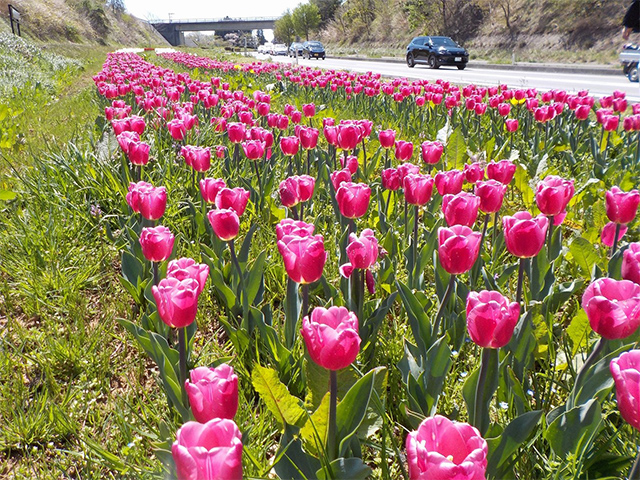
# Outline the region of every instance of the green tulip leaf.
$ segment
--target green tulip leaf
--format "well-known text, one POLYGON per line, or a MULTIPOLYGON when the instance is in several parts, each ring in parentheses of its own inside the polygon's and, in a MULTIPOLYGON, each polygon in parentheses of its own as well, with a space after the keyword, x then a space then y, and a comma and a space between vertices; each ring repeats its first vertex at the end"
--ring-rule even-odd
POLYGON ((317 471, 316 474, 318 480, 364 480, 372 473, 372 469, 365 464, 360 458, 338 458, 332 462, 328 467, 328 471, 324 468, 317 471))
POLYGON ((1 189, 0 190, 0 201, 9 201, 14 199, 18 196, 15 192, 7 190, 1 189))
POLYGON ((599 402, 594 398, 583 404, 575 407, 557 416, 549 425, 544 435, 556 455, 560 458, 565 458, 570 455, 578 459, 580 455, 591 442, 597 431, 601 422, 601 408, 599 402))
POLYGON ((467 158, 467 146, 465 142, 463 133, 460 127, 457 127, 448 138, 444 155, 444 160, 448 169, 461 169, 463 168, 467 158))
POLYGON ((599 256, 593 244, 583 237, 576 237, 569 246, 569 250, 575 263, 579 268, 584 276, 590 276, 593 267, 599 259, 599 256))
POLYGON ((280 380, 276 371, 270 368, 266 368, 255 364, 252 375, 252 384, 262 399, 269 410, 275 417, 281 426, 289 425, 302 426, 306 417, 306 411, 303 409, 301 400, 290 394, 288 389, 280 380))
POLYGON ((304 442, 305 449, 316 457, 321 457, 326 444, 329 418, 330 394, 327 392, 316 411, 312 414, 301 429, 300 434, 304 442))
POLYGON ((527 440, 539 423, 543 412, 539 410, 524 413, 509 423, 500 436, 492 438, 488 438, 487 442, 489 450, 487 460, 487 473, 491 476, 499 478, 504 478, 499 469, 513 459, 512 456, 522 444, 527 440))

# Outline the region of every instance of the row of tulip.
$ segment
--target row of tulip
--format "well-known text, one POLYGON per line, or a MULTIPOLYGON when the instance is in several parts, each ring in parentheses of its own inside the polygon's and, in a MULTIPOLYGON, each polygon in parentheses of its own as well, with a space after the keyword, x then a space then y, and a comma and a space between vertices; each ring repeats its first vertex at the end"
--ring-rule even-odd
MULTIPOLYGON (((490 425, 490 404, 498 386, 499 349, 506 349, 517 361, 512 365, 521 388, 535 375, 535 367, 519 368, 531 351, 517 353, 515 349, 530 339, 522 333, 532 329, 530 300, 553 301, 547 295, 555 282, 553 263, 557 261, 560 229, 575 191, 573 181, 552 174, 537 183, 533 197, 541 215, 520 211, 497 220, 518 166, 510 160, 466 163, 463 170, 439 170, 433 177, 410 163, 414 143, 397 139, 394 129, 378 130, 379 151, 367 158, 366 147, 373 130, 373 121, 322 121, 326 150, 319 146, 320 131, 311 125, 317 114, 314 103, 304 103, 301 112, 287 104, 282 115, 270 113, 271 97, 258 89, 251 97, 214 77, 209 84, 146 63, 135 55, 111 56, 96 81, 100 93, 114 102, 105 108, 123 153, 134 167, 126 203, 148 223, 163 218, 167 205, 167 188, 141 181, 143 165, 149 178, 160 178, 158 168, 149 163, 151 146, 170 166, 177 152, 198 176, 203 213, 208 203, 216 206, 206 214, 213 235, 201 252, 207 266, 189 258, 169 262, 164 279, 160 280, 158 264, 172 257, 174 237, 165 226, 140 229, 141 259, 136 259, 136 243, 123 257, 123 271, 129 288, 146 308, 140 327, 122 321, 134 335, 172 350, 172 335, 152 320, 155 311, 165 325, 177 329, 179 361, 163 380, 169 398, 185 422, 172 449, 180 478, 240 478, 242 472, 240 430, 215 406, 225 402, 223 392, 235 389, 237 410, 237 386, 220 388, 216 370, 195 368, 187 381, 187 361, 198 300, 209 273, 216 278, 213 286, 218 303, 229 312, 226 327, 232 339, 255 324, 264 344, 280 341, 261 307, 263 275, 258 257, 250 269, 244 245, 238 256, 234 247, 249 200, 258 210, 268 202, 274 175, 283 178, 278 187, 279 202, 293 217, 276 224, 277 246, 293 288, 286 287, 285 350, 291 357, 298 322, 302 316, 302 337, 312 360, 330 372, 326 411, 320 405, 310 418, 312 429, 325 412, 327 431, 311 437, 316 447, 286 435, 290 426, 306 430, 300 419, 283 419, 282 458, 274 467, 279 476, 289 479, 290 464, 302 460, 310 466, 303 474, 364 479, 371 471, 349 445, 363 418, 347 432, 344 417, 369 408, 375 381, 381 370, 373 369, 338 399, 337 371, 352 365, 365 342, 377 343, 372 318, 389 313, 395 292, 371 314, 365 304, 363 286, 374 296, 376 281, 382 285, 382 262, 395 271, 402 261, 398 254, 384 250, 397 242, 396 226, 405 226, 407 280, 414 289, 425 289, 424 270, 431 254, 429 222, 437 239, 437 259, 432 267, 436 278, 440 267, 450 276, 447 290, 435 288, 440 299, 436 314, 427 316, 421 294, 406 287, 396 271, 396 282, 417 345, 408 344, 404 361, 434 361, 437 352, 444 374, 439 386, 427 373, 402 372, 411 407, 427 416, 407 438, 408 478, 482 478, 497 475, 509 462, 495 460, 496 449, 507 442, 506 431, 485 441, 490 425), (456 297, 466 302, 466 323, 470 339, 483 349, 480 366, 468 381, 470 396, 465 395, 470 425, 453 422, 434 414, 451 362, 451 345, 462 346, 455 331, 456 297), (332 204, 345 233, 337 232, 339 272, 347 281, 342 306, 322 307, 327 297, 316 296, 318 307, 309 310, 309 285, 322 281, 329 254, 322 235, 313 235, 317 225, 304 222, 304 203, 317 219, 324 207, 332 204), (487 235, 491 213, 495 215, 490 237, 504 240, 507 252, 520 259, 514 303, 496 289, 466 292, 457 277, 468 272, 472 289, 482 272, 486 286, 493 286, 491 256, 480 254, 486 243, 499 259, 501 245, 487 235), (356 220, 372 217, 371 198, 378 200, 377 227, 385 237, 379 240, 371 227, 356 231, 356 220), (244 181, 245 187, 227 188, 226 182, 240 182, 243 169, 240 148, 256 173, 255 181, 244 181), (142 259, 152 262, 153 282, 145 283, 142 259), (483 231, 474 231, 479 211, 485 213, 483 231), (227 179, 203 177, 211 169, 224 172, 227 179), (222 291, 225 286, 243 304, 237 307, 222 291), (226 241, 233 266, 226 269, 223 255, 226 241), (525 269, 532 292, 523 301, 525 269), (142 108, 141 116, 133 116, 128 100, 142 108), (298 152, 300 145, 307 152, 306 170, 298 152), (169 376, 185 387, 166 388, 169 376), (414 205, 412 236, 407 205, 414 205), (388 151, 393 148, 398 166, 392 168, 388 151), (343 151, 342 170, 337 169, 337 150, 343 151), (367 401, 350 400, 368 389, 367 401), (436 229, 439 220, 440 210, 447 225, 436 229), (296 284, 303 284, 301 308, 296 284), (389 213, 403 210, 405 214, 394 219, 389 213), (473 193, 463 190, 465 181, 473 186, 473 193), (303 114, 310 126, 299 125, 303 114), (271 149, 278 139, 280 154, 271 149), (461 441, 446 443, 452 434, 461 441), (441 198, 433 198, 434 184, 441 198), (190 410, 198 423, 189 422, 190 410), (141 141, 146 131, 149 144, 141 141), (212 164, 212 149, 218 162, 212 164), (235 326, 233 316, 243 321, 235 326), (419 229, 421 210, 425 216, 419 229)), ((615 253, 627 225, 635 219, 640 194, 613 187, 606 194, 606 214, 611 223, 602 230, 603 243, 612 246, 612 258, 621 258, 620 272, 627 281, 595 277, 583 296, 583 306, 592 328, 605 339, 614 340, 633 335, 640 320, 640 261, 640 244, 627 245, 622 256, 615 253)), ((280 71, 270 66, 261 69, 241 67, 245 74, 263 73, 312 87, 335 86, 369 89, 407 96, 445 91, 444 83, 377 82, 374 75, 344 80, 346 74, 333 72, 329 80, 312 71, 280 71)), ((487 94, 525 103, 537 122, 548 122, 574 100, 568 94, 544 94, 540 100, 562 108, 532 107, 537 92, 519 93, 501 85, 494 90, 446 85, 447 98, 466 97, 465 109, 481 116, 477 105, 487 94)), ((549 421, 570 419, 573 409, 596 408, 580 396, 586 378, 606 345, 600 340, 577 375, 567 403, 558 405, 549 421)), ((420 150, 425 169, 444 166, 446 142, 424 141, 420 150)), ((595 101, 583 91, 574 110, 579 121, 586 120, 595 101)), ((543 411, 534 409, 513 419, 514 429, 535 417, 527 432, 534 430, 543 411)), ((287 376, 280 370, 273 381, 283 398, 296 407, 298 400, 279 382, 287 376)), ((618 116, 601 110, 595 113, 604 131, 614 131, 609 118, 618 116)), ((611 96, 611 105, 620 112, 627 108, 619 94, 611 96)), ((618 399, 633 394, 617 376, 618 399)), ((633 368, 623 355, 611 365, 633 368)), ((254 378, 253 385, 268 406, 261 383, 254 378)), ((634 414, 618 400, 625 420, 634 414)), ((225 382, 230 382, 229 367, 223 365, 225 382)), ((562 448, 549 436, 554 453, 562 448)), ((196 201, 198 190, 186 192, 196 201)))

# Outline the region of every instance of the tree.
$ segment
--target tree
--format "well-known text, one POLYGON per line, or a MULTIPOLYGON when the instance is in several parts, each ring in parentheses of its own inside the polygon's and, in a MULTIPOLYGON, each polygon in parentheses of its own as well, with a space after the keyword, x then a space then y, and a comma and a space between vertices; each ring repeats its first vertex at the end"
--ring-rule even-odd
POLYGON ((296 31, 293 20, 293 18, 291 13, 288 9, 283 16, 275 22, 274 29, 274 38, 283 43, 289 44, 295 39, 296 31))
POLYGON ((258 45, 262 45, 267 42, 266 41, 264 34, 262 29, 258 29, 256 33, 256 40, 258 45))
POLYGON ((329 21, 333 19, 335 14, 337 10, 342 4, 342 0, 311 0, 311 3, 317 6, 319 11, 320 17, 320 21, 319 28, 326 26, 329 21))
POLYGON ((121 15, 125 12, 125 7, 124 0, 108 0, 108 5, 116 15, 120 16, 121 15))
POLYGON ((318 7, 314 3, 299 4, 294 10, 292 14, 292 18, 295 30, 300 37, 304 37, 308 41, 310 32, 317 29, 319 27, 321 19, 318 7))

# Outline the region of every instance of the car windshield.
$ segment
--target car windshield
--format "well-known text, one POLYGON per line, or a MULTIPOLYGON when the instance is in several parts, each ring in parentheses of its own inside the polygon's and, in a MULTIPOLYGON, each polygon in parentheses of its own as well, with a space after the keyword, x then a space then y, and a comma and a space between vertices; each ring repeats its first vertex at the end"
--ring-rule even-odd
POLYGON ((311 47, 321 48, 322 46, 323 45, 319 42, 309 42, 307 45, 311 47))
POLYGON ((438 46, 452 47, 456 47, 457 45, 451 38, 445 37, 432 37, 432 41, 433 45, 438 46))

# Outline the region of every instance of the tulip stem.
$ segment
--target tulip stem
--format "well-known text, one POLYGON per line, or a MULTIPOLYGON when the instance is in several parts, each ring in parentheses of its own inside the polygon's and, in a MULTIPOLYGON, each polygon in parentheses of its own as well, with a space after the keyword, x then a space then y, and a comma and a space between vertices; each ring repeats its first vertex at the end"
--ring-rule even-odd
POLYGON ((261 182, 262 184, 259 169, 257 164, 257 160, 252 160, 254 161, 249 160, 254 164, 256 175, 257 175, 258 185, 258 189, 260 194, 262 189, 261 182))
POLYGON ((579 388, 582 382, 587 371, 595 362, 604 348, 606 341, 605 337, 601 337, 596 344, 591 353, 587 358, 580 369, 576 377, 575 383, 567 405, 567 410, 573 406, 577 396, 578 392, 577 388, 579 388))
POLYGON ((494 214, 494 223, 492 233, 492 244, 494 247, 495 249, 496 233, 498 226, 498 217, 499 213, 497 210, 494 214))
POLYGON ((388 190, 389 195, 388 196, 386 203, 385 210, 385 219, 388 219, 388 213, 391 197, 391 196, 393 192, 390 190, 388 190))
POLYGON ((337 432, 337 371, 331 370, 330 373, 330 401, 329 420, 328 431, 327 446, 329 461, 330 463, 338 457, 336 440, 337 432))
POLYGON ((307 150, 306 167, 306 174, 309 175, 310 173, 310 158, 311 150, 307 150))
POLYGON ((520 306, 522 311, 522 306, 521 304, 524 278, 525 260, 524 258, 520 258, 517 285, 516 301, 520 306))
POLYGON ((159 267, 158 262, 152 262, 153 286, 154 285, 158 286, 159 280, 159 267))
MULTIPOLYGON (((390 168, 389 157, 389 150, 387 147, 385 150, 385 168, 390 168)), ((640 134, 639 136, 639 144, 640 142, 640 134)))
POLYGON ((303 318, 308 315, 309 305, 309 285, 307 284, 302 284, 302 310, 301 317, 304 317, 303 318))
MULTIPOLYGON (((636 455, 636 459, 629 473, 628 479, 631 480, 640 480, 640 453, 639 451, 636 455)), ((637 446, 636 449, 637 451, 637 446)))
POLYGON ((233 239, 228 242, 231 257, 234 264, 237 270, 239 276, 239 280, 241 283, 243 279, 242 276, 242 271, 238 260, 235 251, 234 245, 234 241, 233 239))
POLYGON ((614 236, 614 240, 611 253, 611 258, 614 255, 617 249, 618 239, 619 241, 619 236, 621 228, 621 224, 620 223, 616 223, 616 227, 614 236))
POLYGON ((547 245, 548 249, 547 249, 549 260, 550 258, 552 243, 553 232, 554 222, 554 216, 549 216, 548 232, 547 245))
POLYGON ((484 386, 486 382, 492 349, 483 347, 479 375, 475 395, 473 425, 479 430, 481 434, 485 434, 483 424, 487 419, 483 418, 485 413, 483 406, 484 400, 484 386))
POLYGON ((363 158, 364 156, 363 165, 363 171, 365 183, 367 180, 367 156, 366 151, 364 137, 362 140, 363 158))
POLYGON ((419 206, 415 204, 414 222, 413 237, 413 257, 412 274, 414 273, 415 267, 417 263, 418 245, 418 226, 419 210, 419 206))
POLYGON ((448 303, 455 286, 456 276, 451 273, 449 282, 443 298, 440 304, 436 317, 434 325, 433 334, 437 336, 439 331, 441 317, 442 317, 445 308, 448 303))
MULTIPOLYGON (((179 348, 179 361, 180 379, 180 383, 182 395, 182 401, 184 406, 188 408, 188 403, 187 394, 185 388, 185 383, 187 379, 187 363, 186 340, 186 327, 181 327, 183 328, 178 328, 179 348)), ((183 422, 188 419, 183 418, 183 422)))

